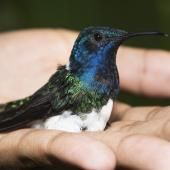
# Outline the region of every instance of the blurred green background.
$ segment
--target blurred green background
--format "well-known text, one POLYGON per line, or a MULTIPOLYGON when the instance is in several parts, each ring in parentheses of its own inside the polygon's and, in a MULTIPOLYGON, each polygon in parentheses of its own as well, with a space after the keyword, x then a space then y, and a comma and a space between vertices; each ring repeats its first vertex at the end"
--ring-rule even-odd
MULTIPOLYGON (((144 0, 140 1, 134 0, 87 0, 84 1, 78 0, 21 0, 0 0, 0 32, 19 29, 38 28, 57 28, 59 27, 79 30, 87 26, 94 25, 100 25, 109 26, 126 30, 131 31, 160 31, 165 32, 170 34, 170 0, 144 0)), ((141 37, 141 38, 130 40, 126 43, 126 45, 142 47, 149 48, 159 48, 163 49, 170 50, 170 38, 141 37)), ((141 96, 135 96, 121 91, 120 99, 129 103, 136 105, 145 105, 160 104, 164 105, 170 103, 169 99, 154 99, 148 98, 141 96)))

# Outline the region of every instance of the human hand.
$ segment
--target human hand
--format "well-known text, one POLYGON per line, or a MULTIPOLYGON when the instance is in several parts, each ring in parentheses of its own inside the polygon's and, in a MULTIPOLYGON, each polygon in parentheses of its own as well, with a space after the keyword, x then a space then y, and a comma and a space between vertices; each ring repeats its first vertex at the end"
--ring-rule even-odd
MULTIPOLYGON (((75 134, 58 131, 42 130, 29 129, 21 130, 1 135, 0 144, 0 156, 1 158, 0 165, 14 165, 12 166, 27 164, 23 166, 33 166, 33 164, 46 165, 54 165, 58 167, 62 161, 85 169, 113 169, 116 165, 132 167, 138 169, 169 169, 170 165, 169 156, 169 151, 170 147, 168 142, 169 120, 169 107, 132 107, 119 103, 116 107, 116 113, 114 113, 112 119, 118 118, 120 121, 112 123, 110 127, 105 132, 99 132, 75 134)), ((65 63, 69 56, 69 52, 77 33, 50 30, 42 31, 26 31, 15 33, 9 33, 1 35, 0 47, 2 55, 0 57, 2 67, 0 73, 1 80, 5 80, 0 85, 2 95, 1 102, 27 96, 46 82, 51 73, 55 71, 57 63, 65 63)), ((133 49, 122 47, 119 51, 118 58, 117 56, 121 82, 121 87, 125 89, 130 90, 136 93, 143 93, 152 96, 162 96, 166 97, 170 96, 168 83, 170 74, 169 64, 170 56, 169 52, 155 51, 147 51, 140 49, 133 49), (156 79, 152 74, 156 72, 156 79)))

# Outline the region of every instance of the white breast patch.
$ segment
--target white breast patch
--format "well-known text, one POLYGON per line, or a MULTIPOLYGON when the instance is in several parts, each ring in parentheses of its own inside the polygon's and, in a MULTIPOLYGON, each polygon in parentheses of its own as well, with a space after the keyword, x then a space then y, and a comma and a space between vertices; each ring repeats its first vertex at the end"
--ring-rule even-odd
POLYGON ((54 116, 49 118, 44 121, 37 121, 31 126, 35 128, 40 128, 53 129, 66 131, 71 132, 80 132, 84 129, 86 129, 86 131, 103 131, 110 117, 112 110, 113 104, 113 100, 109 99, 106 105, 105 105, 100 109, 102 110, 97 111, 94 109, 91 113, 87 113, 85 119, 82 119, 77 115, 72 114, 71 111, 66 111, 64 112, 60 115, 54 116))

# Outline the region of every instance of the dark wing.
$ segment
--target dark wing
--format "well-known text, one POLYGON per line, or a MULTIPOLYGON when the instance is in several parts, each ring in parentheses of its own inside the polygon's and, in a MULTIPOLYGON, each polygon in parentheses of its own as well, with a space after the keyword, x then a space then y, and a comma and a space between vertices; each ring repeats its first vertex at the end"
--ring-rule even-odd
MULTIPOLYGON (((36 120, 45 118, 59 114, 65 110, 70 110, 79 112, 75 108, 79 108, 78 107, 82 109, 83 108, 78 106, 83 104, 86 102, 81 102, 82 98, 85 101, 92 97, 87 98, 87 97, 86 93, 82 91, 79 87, 79 83, 75 78, 69 71, 65 69, 65 66, 61 66, 55 74, 50 78, 49 82, 28 99, 15 102, 8 103, 6 107, 0 106, 0 132, 8 131, 26 127, 31 123, 36 120), (15 108, 11 108, 11 107, 13 103, 15 108), (21 106, 17 105, 21 102, 21 106), (83 97, 86 96, 86 98, 83 97), (15 106, 16 103, 16 108, 15 106)), ((86 107, 82 107, 85 109, 86 109, 86 107)), ((86 110, 83 111, 86 112, 86 110)))
POLYGON ((43 118, 50 110, 49 94, 47 93, 45 93, 47 88, 46 85, 39 90, 33 95, 26 99, 8 103, 4 105, 0 105, 0 132, 4 132, 14 130, 25 127, 28 127, 28 124, 35 120, 43 118))
POLYGON ((72 85, 71 83, 66 80, 68 76, 68 72, 65 68, 65 66, 60 66, 55 74, 50 78, 49 82, 31 96, 22 100, 20 100, 8 103, 4 105, 0 105, 0 132, 15 130, 20 128, 27 127, 34 121, 40 119, 44 119, 51 116, 58 114, 64 110, 71 107, 71 106, 74 101, 70 99, 70 95, 68 95, 68 91, 72 85))

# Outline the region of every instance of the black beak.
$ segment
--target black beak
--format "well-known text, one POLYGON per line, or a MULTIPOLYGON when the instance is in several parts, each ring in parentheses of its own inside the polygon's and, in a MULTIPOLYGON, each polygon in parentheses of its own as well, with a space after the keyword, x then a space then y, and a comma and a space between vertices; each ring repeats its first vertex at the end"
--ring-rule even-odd
POLYGON ((157 35, 161 36, 168 37, 168 34, 160 32, 140 32, 138 33, 129 33, 126 35, 128 39, 129 38, 139 36, 144 36, 153 35, 157 35))
POLYGON ((121 35, 118 36, 117 40, 117 44, 118 46, 128 39, 131 38, 139 36, 151 36, 156 35, 161 36, 168 37, 168 34, 160 32, 136 32, 138 33, 128 32, 122 31, 121 35))

